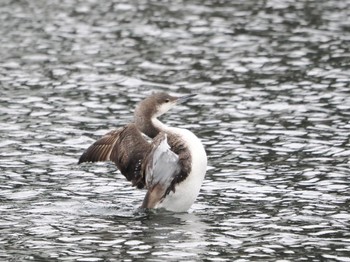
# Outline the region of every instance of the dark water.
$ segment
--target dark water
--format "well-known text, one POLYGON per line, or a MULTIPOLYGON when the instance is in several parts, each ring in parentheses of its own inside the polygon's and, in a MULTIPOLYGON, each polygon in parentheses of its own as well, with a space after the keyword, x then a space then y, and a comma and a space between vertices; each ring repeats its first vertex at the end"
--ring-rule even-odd
POLYGON ((239 1, 97 1, 50 0, 22 1, 1 0, 0 12, 0 261, 335 261, 350 261, 350 141, 350 1, 265 1, 261 0, 239 1), (129 121, 135 104, 151 92, 159 90, 182 94, 198 93, 198 99, 178 108, 162 119, 167 123, 191 129, 202 139, 207 151, 210 165, 200 196, 189 213, 142 212, 136 208, 142 201, 145 192, 134 190, 110 164, 77 166, 77 159, 86 147, 102 134, 129 121))

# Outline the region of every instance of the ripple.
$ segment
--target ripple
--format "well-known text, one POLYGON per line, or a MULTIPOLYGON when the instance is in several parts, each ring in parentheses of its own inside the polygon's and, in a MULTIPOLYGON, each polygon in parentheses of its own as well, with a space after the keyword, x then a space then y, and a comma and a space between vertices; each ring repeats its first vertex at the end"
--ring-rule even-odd
POLYGON ((345 1, 262 1, 226 2, 174 1, 170 2, 140 1, 136 3, 92 1, 77 4, 73 1, 51 1, 49 6, 41 0, 27 3, 6 0, 0 18, 1 25, 0 76, 1 85, 0 108, 0 168, 2 172, 0 190, 1 260, 57 260, 78 261, 131 260, 154 261, 168 260, 209 261, 323 260, 349 261, 349 209, 349 119, 348 16, 349 4, 345 1), (209 166, 201 193, 189 213, 147 212, 138 208, 146 192, 135 190, 110 163, 77 166, 77 159, 84 149, 98 137, 131 121, 135 104, 153 91, 168 91, 176 93, 198 93, 197 99, 176 109, 162 119, 169 124, 189 128, 202 139, 208 154, 209 166))

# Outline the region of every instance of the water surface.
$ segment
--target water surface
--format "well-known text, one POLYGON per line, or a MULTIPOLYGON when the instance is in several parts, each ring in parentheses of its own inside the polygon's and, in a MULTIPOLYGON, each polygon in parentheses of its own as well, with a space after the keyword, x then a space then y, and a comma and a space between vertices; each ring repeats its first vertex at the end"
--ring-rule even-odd
POLYGON ((16 1, 4 0, 0 8, 0 170, 0 261, 350 261, 349 167, 350 163, 350 100, 349 77, 350 5, 348 1, 154 1, 16 1), (78 166, 77 161, 81 153, 97 138, 110 130, 131 122, 134 105, 153 91, 164 91, 179 94, 198 93, 197 98, 175 109, 161 119, 168 124, 191 129, 204 142, 208 155, 209 165, 202 191, 189 213, 147 212, 138 209, 145 192, 135 190, 110 163, 78 166))

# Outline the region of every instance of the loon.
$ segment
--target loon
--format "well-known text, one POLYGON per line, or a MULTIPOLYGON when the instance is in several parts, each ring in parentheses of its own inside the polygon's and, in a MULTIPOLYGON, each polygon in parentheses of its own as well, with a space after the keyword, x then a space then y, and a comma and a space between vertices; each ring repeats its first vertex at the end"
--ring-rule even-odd
POLYGON ((145 188, 147 192, 140 208, 153 209, 161 208, 175 212, 185 212, 191 207, 198 195, 205 176, 207 165, 207 156, 201 141, 191 131, 181 128, 168 126, 161 122, 158 118, 175 106, 187 101, 196 94, 177 97, 162 92, 155 93, 141 101, 137 106, 134 113, 134 121, 118 129, 112 130, 93 143, 80 157, 78 164, 85 162, 112 161, 131 184, 140 189, 145 188))

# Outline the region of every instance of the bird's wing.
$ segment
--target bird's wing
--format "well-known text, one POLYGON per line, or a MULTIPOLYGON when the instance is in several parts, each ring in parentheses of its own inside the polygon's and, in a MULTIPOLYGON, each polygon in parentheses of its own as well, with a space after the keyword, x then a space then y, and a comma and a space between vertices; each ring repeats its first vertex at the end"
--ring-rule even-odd
POLYGON ((80 157, 78 163, 79 164, 85 162, 92 162, 107 161, 111 160, 110 158, 113 148, 120 137, 120 134, 123 130, 123 128, 119 128, 121 129, 114 130, 108 133, 103 136, 98 140, 91 145, 80 157))
POLYGON ((167 136, 165 133, 160 133, 154 140, 151 145, 152 147, 145 160, 143 164, 143 171, 144 173, 146 186, 148 190, 142 205, 143 208, 152 208, 160 201, 165 197, 169 190, 176 176, 180 173, 181 167, 179 160, 179 156, 172 151, 168 143, 167 136))
POLYGON ((133 123, 119 129, 111 131, 92 144, 81 156, 78 163, 104 161, 113 161, 124 176, 136 186, 139 188, 143 188, 145 184, 145 179, 141 171, 142 162, 146 154, 150 149, 151 145, 142 135, 133 123))

